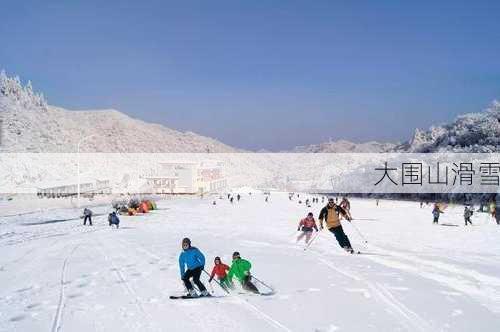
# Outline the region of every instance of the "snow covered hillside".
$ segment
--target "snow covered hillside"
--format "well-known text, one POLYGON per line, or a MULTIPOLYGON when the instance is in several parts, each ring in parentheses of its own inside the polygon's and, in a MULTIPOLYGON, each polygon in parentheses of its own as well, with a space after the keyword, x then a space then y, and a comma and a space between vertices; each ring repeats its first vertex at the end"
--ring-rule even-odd
MULTIPOLYGON (((212 205, 212 199, 178 199, 160 202, 160 209, 144 216, 122 217, 121 229, 111 229, 103 216, 97 216, 93 227, 81 225, 80 211, 69 209, 53 210, 20 216, 0 217, 0 331, 218 331, 497 331, 500 324, 500 228, 485 214, 476 213, 472 220, 474 226, 464 227, 461 207, 449 207, 437 227, 431 224, 431 207, 420 208, 416 202, 381 201, 378 208, 373 200, 352 200, 353 224, 345 223, 344 228, 354 247, 366 254, 350 255, 339 248, 333 235, 324 229, 306 252, 294 241, 298 222, 310 209, 317 216, 322 204, 316 204, 309 208, 288 199, 287 194, 272 193, 267 204, 263 196, 255 193, 251 196, 244 194, 240 203, 216 199, 217 205, 212 205), (206 270, 211 270, 214 256, 218 255, 228 264, 235 249, 252 262, 252 274, 275 289, 275 295, 262 296, 234 293, 227 297, 214 282, 210 287, 204 274, 202 280, 216 297, 191 300, 169 300, 169 295, 180 295, 184 290, 179 278, 178 257, 181 239, 187 235, 206 255, 206 270), (365 245, 354 225, 369 242, 365 245)), ((98 214, 109 212, 105 206, 93 209, 98 214)), ((262 292, 268 291, 261 283, 255 282, 262 292)))
POLYGON ((47 105, 42 95, 33 93, 31 82, 23 87, 18 78, 9 78, 3 71, 0 75, 0 119, 2 123, 0 151, 7 152, 76 152, 76 147, 80 138, 95 135, 87 140, 82 146, 82 152, 236 152, 237 150, 216 140, 189 132, 181 132, 158 125, 137 120, 115 110, 70 111, 57 107, 47 105))
POLYGON ((407 143, 397 147, 394 151, 405 152, 420 152, 424 153, 431 152, 470 152, 477 153, 500 152, 500 102, 494 101, 489 108, 480 113, 472 113, 459 116, 454 122, 440 126, 431 127, 428 131, 424 131, 417 129, 412 139, 407 143))

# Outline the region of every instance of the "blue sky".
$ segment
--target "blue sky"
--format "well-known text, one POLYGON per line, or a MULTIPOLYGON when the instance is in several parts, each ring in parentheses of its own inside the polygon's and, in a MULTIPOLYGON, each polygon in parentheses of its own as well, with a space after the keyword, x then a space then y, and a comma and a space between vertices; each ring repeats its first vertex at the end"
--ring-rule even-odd
POLYGON ((35 89, 43 92, 51 104, 73 109, 115 108, 134 117, 182 130, 190 130, 241 148, 277 150, 334 139, 396 141, 408 139, 415 128, 452 120, 458 114, 483 110, 493 99, 500 98, 500 1, 225 1, 35 1, 25 0, 20 2, 3 0, 0 23, 0 68, 32 81, 35 89))

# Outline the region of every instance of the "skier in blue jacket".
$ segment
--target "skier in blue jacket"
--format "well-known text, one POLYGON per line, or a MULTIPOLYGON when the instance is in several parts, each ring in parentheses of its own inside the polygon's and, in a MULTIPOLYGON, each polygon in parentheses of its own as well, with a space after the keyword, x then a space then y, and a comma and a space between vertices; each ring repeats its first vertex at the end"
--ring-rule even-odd
POLYGON ((188 292, 188 296, 197 297, 198 295, 194 289, 192 284, 190 280, 192 278, 194 282, 198 288, 200 292, 200 296, 210 296, 200 279, 201 274, 204 269, 205 262, 205 258, 201 251, 195 247, 191 247, 191 242, 189 238, 184 238, 182 241, 182 248, 183 250, 179 256, 179 265, 181 278, 184 283, 186 288, 188 292))

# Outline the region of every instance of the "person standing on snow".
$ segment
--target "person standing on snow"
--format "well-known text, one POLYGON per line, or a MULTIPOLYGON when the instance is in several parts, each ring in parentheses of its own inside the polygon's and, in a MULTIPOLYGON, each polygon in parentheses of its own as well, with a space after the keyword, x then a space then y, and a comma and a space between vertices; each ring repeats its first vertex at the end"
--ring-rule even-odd
POLYGON ((440 215, 441 214, 443 213, 440 209, 438 205, 439 204, 435 204, 432 212, 433 216, 433 224, 438 224, 440 215))
POLYGON ((92 226, 92 217, 93 213, 90 209, 86 208, 85 208, 83 212, 84 220, 83 225, 86 225, 87 220, 89 221, 89 225, 92 226))
POLYGON ((232 264, 228 273, 227 278, 231 282, 234 275, 241 283, 244 290, 249 291, 256 294, 261 294, 257 288, 251 281, 251 273, 250 275, 251 264, 248 260, 242 259, 239 252, 233 252, 233 259, 232 264))
POLYGON ((230 269, 230 267, 222 262, 220 257, 215 257, 214 261, 214 265, 209 281, 210 283, 216 275, 218 277, 217 278, 222 288, 224 288, 227 292, 228 290, 233 288, 233 284, 232 283, 227 277, 227 273, 230 269))
POLYGON ((465 226, 467 226, 469 222, 471 226, 472 224, 472 223, 470 219, 473 214, 473 209, 466 206, 465 205, 464 214, 465 226))
POLYGON ((319 218, 320 224, 320 228, 323 229, 323 219, 326 223, 326 226, 330 232, 334 234, 340 246, 341 247, 348 252, 354 253, 354 251, 349 240, 347 236, 344 232, 340 220, 341 215, 349 221, 351 220, 346 211, 342 207, 335 204, 333 198, 330 198, 327 205, 320 211, 319 218))
POLYGON ((182 241, 182 248, 183 250, 179 256, 179 265, 181 278, 188 292, 188 296, 197 297, 198 295, 194 289, 192 284, 190 281, 191 277, 198 288, 200 292, 200 296, 209 296, 209 294, 202 282, 200 281, 200 277, 205 265, 205 258, 201 251, 195 247, 191 247, 191 242, 189 238, 184 238, 182 241))
POLYGON ((296 242, 300 241, 305 235, 306 238, 305 240, 306 244, 310 241, 312 233, 313 233, 313 228, 318 233, 318 229, 312 212, 309 212, 306 218, 302 219, 299 223, 297 231, 302 231, 302 235, 301 233, 297 238, 296 242))
POLYGON ((241 198, 240 194, 237 194, 237 201, 239 202, 241 198))

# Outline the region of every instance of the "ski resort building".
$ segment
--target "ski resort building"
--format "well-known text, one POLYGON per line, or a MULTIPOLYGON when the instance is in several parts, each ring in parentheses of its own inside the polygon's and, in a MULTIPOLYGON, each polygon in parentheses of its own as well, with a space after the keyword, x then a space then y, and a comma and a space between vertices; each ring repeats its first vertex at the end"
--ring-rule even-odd
MULTIPOLYGON (((78 183, 56 182, 52 182, 50 183, 41 183, 37 185, 37 196, 40 198, 61 198, 73 196, 77 195, 78 191, 78 183)), ((111 188, 110 181, 105 179, 83 179, 80 183, 80 194, 84 196, 91 196, 97 194, 111 194, 111 188)))
POLYGON ((175 193, 178 181, 178 177, 173 176, 155 175, 148 175, 143 177, 146 181, 145 187, 147 192, 154 194, 173 194, 175 193))
POLYGON ((227 181, 223 174, 223 163, 216 161, 205 161, 203 162, 176 162, 160 163, 159 174, 152 176, 146 176, 144 177, 152 187, 156 193, 187 194, 202 194, 223 191, 227 185, 227 181))

